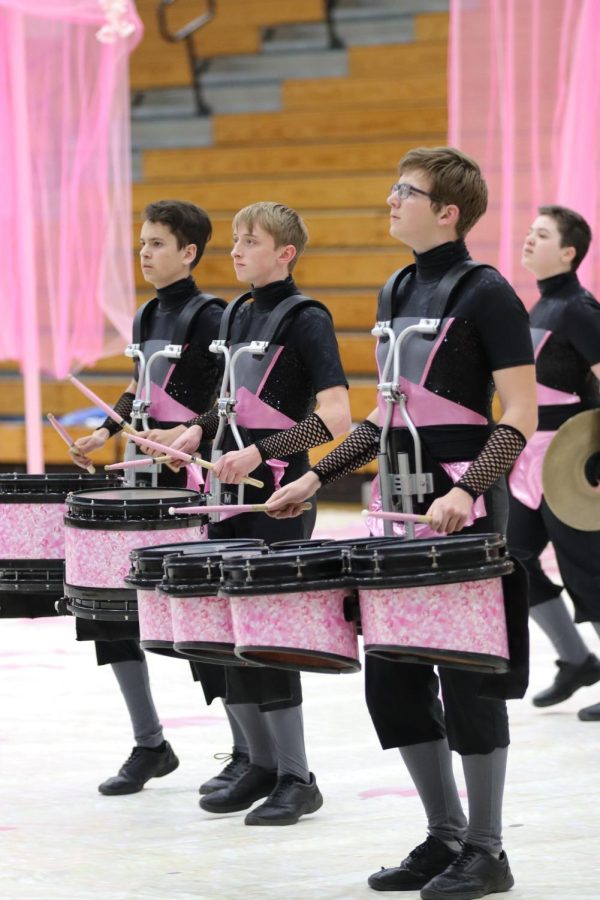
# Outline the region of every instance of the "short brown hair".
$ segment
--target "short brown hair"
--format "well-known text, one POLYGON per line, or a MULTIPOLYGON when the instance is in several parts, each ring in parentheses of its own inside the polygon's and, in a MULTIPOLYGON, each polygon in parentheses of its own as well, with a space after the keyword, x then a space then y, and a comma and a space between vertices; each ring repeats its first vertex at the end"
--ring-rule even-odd
POLYGON ((455 204, 459 209, 459 217, 456 228, 458 237, 464 237, 486 211, 488 199, 487 186, 477 162, 454 148, 448 147, 429 148, 421 147, 409 151, 399 162, 399 174, 417 170, 429 176, 430 182, 430 192, 433 196, 432 205, 436 212, 445 204, 455 204))
POLYGON ((234 217, 232 227, 235 233, 240 223, 245 224, 251 233, 256 224, 273 238, 276 247, 291 245, 296 248, 296 255, 289 265, 289 271, 291 272, 308 241, 308 231, 302 218, 295 210, 282 204, 266 201, 262 201, 247 206, 240 210, 234 217))
POLYGON ((538 213, 552 218, 556 223, 561 239, 560 248, 571 247, 575 248, 576 254, 571 263, 571 271, 575 272, 587 254, 592 238, 592 231, 586 220, 578 213, 566 207, 557 205, 547 205, 538 208, 538 213))
POLYGON ((177 200, 160 200, 146 206, 142 214, 142 222, 147 221, 151 223, 160 223, 169 227, 177 242, 178 250, 193 243, 198 249, 189 269, 195 268, 202 256, 206 245, 212 235, 212 226, 210 218, 204 209, 189 202, 177 200))

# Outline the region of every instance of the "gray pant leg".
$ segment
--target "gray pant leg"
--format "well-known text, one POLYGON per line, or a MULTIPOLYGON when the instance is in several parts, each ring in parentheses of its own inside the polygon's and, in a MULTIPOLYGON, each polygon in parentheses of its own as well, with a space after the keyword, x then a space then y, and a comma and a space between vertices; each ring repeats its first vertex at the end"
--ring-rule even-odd
POLYGON ((499 854, 502 849, 502 807, 508 751, 508 748, 497 748, 491 753, 483 755, 467 755, 462 757, 463 770, 465 775, 469 808, 469 820, 466 839, 469 843, 482 847, 492 853, 499 854))
POLYGON ((229 704, 226 708, 229 714, 236 722, 243 735, 248 751, 250 763, 274 772, 277 768, 277 752, 264 715, 256 704, 243 704, 229 704))
POLYGON ((530 616, 544 632, 553 645, 560 659, 574 665, 581 665, 587 657, 590 651, 581 636, 574 622, 562 597, 557 597, 551 600, 531 607, 530 616))
POLYGON ((427 742, 401 747, 400 753, 418 792, 426 813, 429 834, 447 842, 462 840, 466 834, 467 822, 460 800, 452 768, 452 755, 446 738, 440 740, 427 742))
POLYGON ((228 719, 232 733, 233 743, 234 750, 243 754, 248 755, 248 744, 242 728, 235 716, 232 713, 228 705, 223 701, 224 709, 228 719))
POLYGON ((278 777, 290 773, 308 783, 310 779, 310 774, 305 749, 302 705, 262 713, 267 723, 276 751, 278 777))
POLYGON ((151 692, 147 664, 145 660, 141 661, 130 660, 117 663, 111 663, 111 667, 117 680, 127 706, 132 726, 135 741, 137 745, 150 748, 158 747, 164 740, 162 728, 154 704, 151 692))

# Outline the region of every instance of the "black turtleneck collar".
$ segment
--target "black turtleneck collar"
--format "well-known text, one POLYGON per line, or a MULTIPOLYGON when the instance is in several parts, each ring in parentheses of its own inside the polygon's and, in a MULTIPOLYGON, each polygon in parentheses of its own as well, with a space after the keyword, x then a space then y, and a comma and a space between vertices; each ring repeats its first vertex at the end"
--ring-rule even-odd
POLYGON ((437 281, 458 261, 470 259, 470 255, 463 240, 447 242, 422 253, 415 253, 416 271, 416 279, 421 282, 432 282, 437 281))
POLYGON ((253 287, 251 293, 256 305, 258 309, 271 309, 280 301, 292 295, 301 293, 300 292, 290 274, 286 279, 273 282, 267 285, 257 288, 253 287))
POLYGON ((196 294, 198 289, 193 278, 189 276, 173 283, 165 287, 156 290, 156 295, 159 301, 159 308, 163 309, 167 309, 187 299, 191 296, 196 294))
POLYGON ((537 281, 538 288, 542 297, 554 296, 558 294, 562 294, 566 289, 570 295, 580 287, 579 279, 574 271, 568 271, 570 272, 560 273, 554 276, 537 281))

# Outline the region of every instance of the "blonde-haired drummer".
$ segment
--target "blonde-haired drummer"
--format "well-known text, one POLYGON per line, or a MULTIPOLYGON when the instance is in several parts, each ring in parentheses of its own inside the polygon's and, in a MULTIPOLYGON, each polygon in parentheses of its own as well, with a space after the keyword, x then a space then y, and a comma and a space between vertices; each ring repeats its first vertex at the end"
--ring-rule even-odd
MULTIPOLYGON (((600 530, 591 532, 570 527, 559 520, 547 505, 541 490, 541 468, 544 454, 557 429, 576 414, 600 405, 600 305, 578 280, 577 270, 588 250, 592 238, 590 226, 577 212, 561 206, 542 206, 529 229, 523 246, 522 263, 537 279, 540 297, 530 313, 532 334, 536 353, 536 374, 539 408, 538 432, 516 465, 509 481, 511 494, 508 539, 513 554, 521 559, 529 572, 531 616, 551 641, 558 655, 558 671, 552 684, 532 698, 535 706, 546 707, 567 700, 577 689, 600 681, 600 661, 586 646, 561 596, 562 586, 552 582, 542 569, 539 556, 550 541, 553 545, 562 582, 574 605, 576 623, 590 621, 600 635, 600 530)), ((600 721, 599 703, 579 711, 580 720, 600 721)), ((591 482, 600 480, 600 450, 598 456, 591 460, 586 475, 591 482)), ((598 520, 600 524, 600 495, 598 501, 598 520)))

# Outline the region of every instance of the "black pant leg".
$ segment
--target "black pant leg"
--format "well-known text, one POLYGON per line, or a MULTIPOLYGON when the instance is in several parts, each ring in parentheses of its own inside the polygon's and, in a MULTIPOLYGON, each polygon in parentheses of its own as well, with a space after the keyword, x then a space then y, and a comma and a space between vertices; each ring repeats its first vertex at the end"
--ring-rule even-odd
POLYGON ((532 607, 556 598, 560 595, 563 586, 553 583, 543 570, 539 557, 551 539, 547 525, 547 517, 541 509, 533 510, 511 496, 507 540, 510 553, 523 564, 529 576, 529 605, 532 607))

